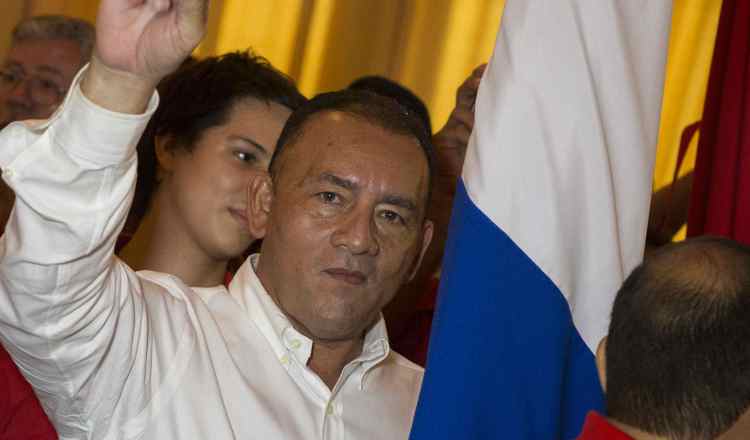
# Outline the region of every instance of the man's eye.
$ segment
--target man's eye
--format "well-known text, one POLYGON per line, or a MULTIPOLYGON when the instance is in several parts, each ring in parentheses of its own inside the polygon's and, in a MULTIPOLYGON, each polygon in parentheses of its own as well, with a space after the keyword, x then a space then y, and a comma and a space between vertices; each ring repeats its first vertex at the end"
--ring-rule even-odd
POLYGON ((49 80, 43 79, 39 79, 38 82, 38 87, 43 90, 46 91, 54 91, 52 92, 59 90, 59 88, 55 82, 49 80))
POLYGON ((321 201, 328 204, 336 203, 340 203, 340 198, 337 194, 333 192, 326 191, 317 194, 321 201))
POLYGON ((393 211, 387 210, 381 212, 381 217, 390 223, 405 224, 405 221, 403 217, 397 213, 393 211))
POLYGON ((0 70, 0 80, 1 80, 6 83, 13 84, 17 83, 20 79, 20 75, 19 75, 14 72, 6 70, 2 70, 1 72, 0 70))

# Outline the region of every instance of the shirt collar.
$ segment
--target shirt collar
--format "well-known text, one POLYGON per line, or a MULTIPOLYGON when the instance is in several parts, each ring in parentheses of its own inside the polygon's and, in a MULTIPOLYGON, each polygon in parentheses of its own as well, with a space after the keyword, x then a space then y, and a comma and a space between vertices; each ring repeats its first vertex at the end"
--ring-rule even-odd
MULTIPOLYGON (((267 339, 278 356, 282 358, 286 355, 293 355, 301 364, 306 365, 312 352, 312 340, 296 330, 287 317, 269 295, 258 278, 255 269, 259 254, 252 254, 245 262, 238 271, 229 286, 229 292, 238 302, 244 306, 250 317, 267 339)), ((362 363, 365 373, 385 359, 390 351, 386 327, 381 313, 377 321, 367 332, 364 339, 362 353, 351 363, 362 363)))

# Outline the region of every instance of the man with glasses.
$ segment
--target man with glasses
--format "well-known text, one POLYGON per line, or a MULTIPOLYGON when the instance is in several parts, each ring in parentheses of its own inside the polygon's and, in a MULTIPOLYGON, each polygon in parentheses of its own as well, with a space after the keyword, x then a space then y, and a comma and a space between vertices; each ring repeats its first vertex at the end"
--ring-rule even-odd
MULTIPOLYGON (((27 19, 18 24, 13 31, 11 48, 0 70, 0 129, 17 120, 48 118, 62 101, 77 72, 89 59, 93 50, 95 32, 92 25, 82 20, 61 16, 40 16, 27 19)), ((5 390, 0 398, 0 439, 55 439, 57 435, 41 408, 30 387, 23 378, 4 349, 0 345, 0 390, 5 390)), ((14 202, 14 193, 0 180, 0 232, 2 232, 14 202)))
MULTIPOLYGON (((89 59, 92 53, 95 39, 95 31, 92 25, 84 20, 58 15, 47 15, 29 18, 19 23, 13 30, 10 50, 0 69, 0 130, 13 121, 32 119, 45 119, 51 116, 64 97, 77 72, 89 59)), ((0 233, 4 230, 5 225, 14 201, 14 194, 0 181, 0 233)))
POLYGON ((0 129, 9 123, 18 120, 48 118, 60 103, 76 73, 89 59, 93 48, 95 35, 93 26, 88 22, 70 17, 49 15, 33 17, 20 22, 13 31, 11 47, 0 71, 0 129))

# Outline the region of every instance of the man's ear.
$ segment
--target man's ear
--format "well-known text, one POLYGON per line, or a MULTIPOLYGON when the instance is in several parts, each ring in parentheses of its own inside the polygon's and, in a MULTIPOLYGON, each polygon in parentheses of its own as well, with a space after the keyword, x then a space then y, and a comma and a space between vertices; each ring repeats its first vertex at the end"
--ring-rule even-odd
POLYGON ((434 230, 434 226, 433 222, 429 220, 425 220, 422 229, 422 244, 419 255, 415 263, 411 273, 407 281, 412 281, 416 275, 421 264, 424 256, 433 237, 434 230))
POLYGON ((596 362, 597 370, 601 387, 606 394, 606 353, 607 337, 603 337, 598 345, 596 353, 596 362))
POLYGON ((157 161, 157 173, 162 172, 170 173, 174 169, 176 153, 174 146, 175 139, 170 135, 159 135, 154 137, 154 148, 157 161))
POLYGON ((270 216, 273 199, 274 195, 273 190, 273 183, 269 174, 265 171, 256 171, 249 180, 248 186, 246 215, 248 222, 248 230, 252 236, 261 239, 265 237, 270 216))

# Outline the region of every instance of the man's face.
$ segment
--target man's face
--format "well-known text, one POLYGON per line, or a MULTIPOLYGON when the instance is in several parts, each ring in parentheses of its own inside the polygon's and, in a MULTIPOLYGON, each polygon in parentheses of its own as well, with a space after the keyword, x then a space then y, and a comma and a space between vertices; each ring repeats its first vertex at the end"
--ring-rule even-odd
POLYGON ((80 47, 74 41, 54 39, 42 39, 40 40, 27 40, 16 42, 11 48, 3 65, 0 80, 0 129, 11 122, 19 120, 48 118, 60 103, 82 63, 80 47))
POLYGON ((412 276, 431 238, 433 225, 424 219, 428 186, 428 163, 415 138, 392 133, 363 120, 338 112, 326 112, 315 116, 306 123, 300 136, 282 157, 277 169, 265 237, 257 269, 260 280, 298 330, 315 340, 333 341, 359 338, 367 328, 375 322, 384 306, 391 300, 401 285, 412 276))

